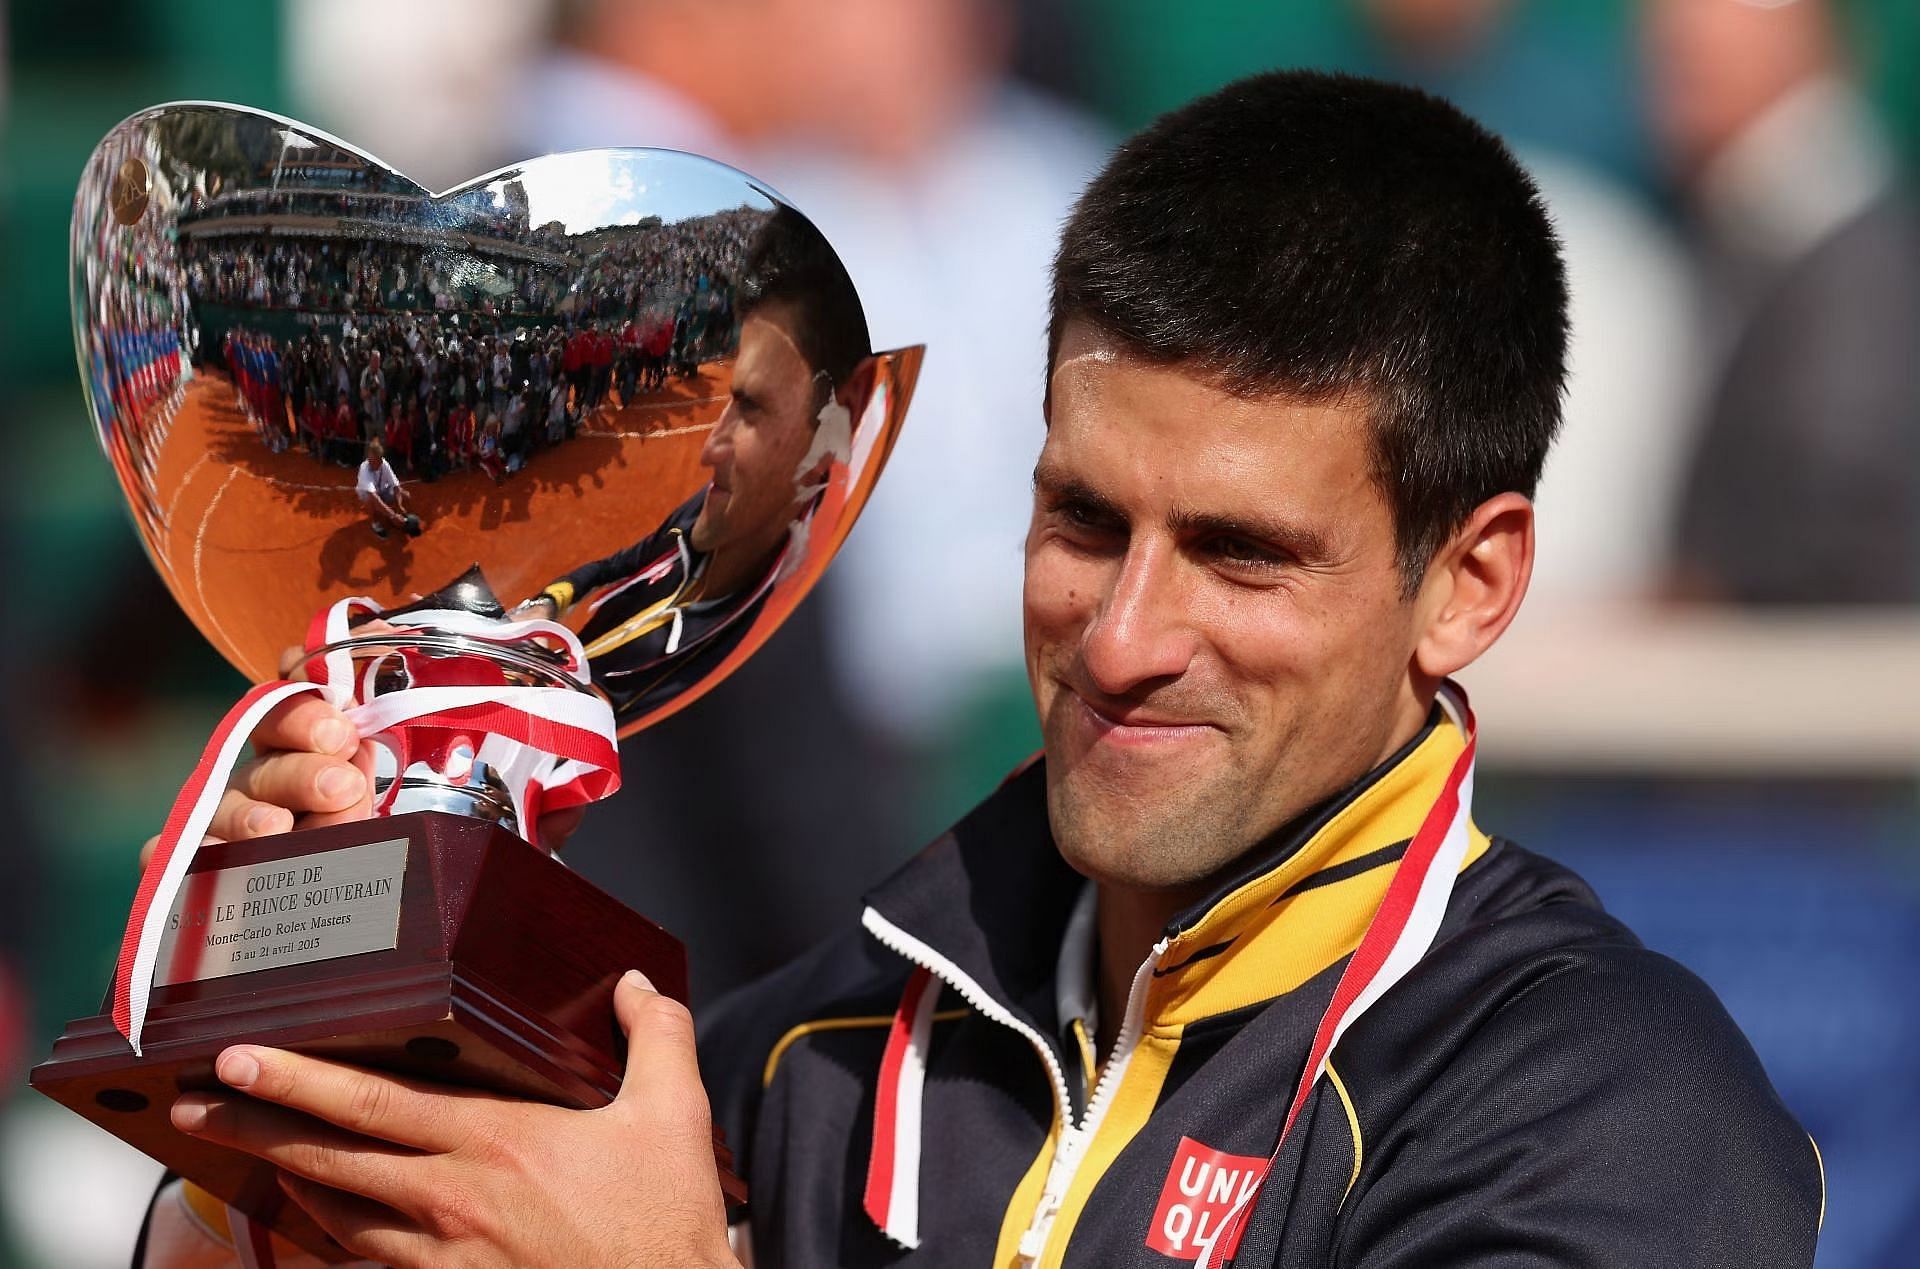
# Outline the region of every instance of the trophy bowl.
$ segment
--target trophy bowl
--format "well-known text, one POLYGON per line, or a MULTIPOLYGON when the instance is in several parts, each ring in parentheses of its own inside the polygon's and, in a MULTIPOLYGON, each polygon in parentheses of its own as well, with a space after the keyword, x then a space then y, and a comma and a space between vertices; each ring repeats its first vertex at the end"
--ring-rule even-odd
MULTIPOLYGON (((332 1260, 344 1254, 277 1189, 271 1167, 174 1132, 167 1111, 178 1092, 211 1088, 218 1051, 242 1039, 585 1108, 618 1091, 624 1047, 610 1008, 614 982, 636 966, 665 994, 686 999, 682 945, 538 848, 539 813, 604 797, 618 784, 617 739, 687 706, 753 654, 817 580, 870 494, 902 421, 923 349, 873 353, 859 299, 839 259, 806 217, 752 177, 695 155, 638 148, 537 157, 435 195, 345 142, 283 117, 229 105, 175 102, 132 115, 99 143, 81 178, 71 239, 75 346, 92 420, 151 560, 200 632, 256 686, 227 718, 180 799, 135 900, 119 970, 101 1014, 71 1023, 31 1083, 293 1242, 332 1260), (375 819, 203 847, 201 830, 254 721, 288 692, 321 690, 377 742, 375 819), (299 647, 307 684, 275 679, 287 649, 299 647)), ((744 1197, 716 1137, 724 1189, 744 1197)))

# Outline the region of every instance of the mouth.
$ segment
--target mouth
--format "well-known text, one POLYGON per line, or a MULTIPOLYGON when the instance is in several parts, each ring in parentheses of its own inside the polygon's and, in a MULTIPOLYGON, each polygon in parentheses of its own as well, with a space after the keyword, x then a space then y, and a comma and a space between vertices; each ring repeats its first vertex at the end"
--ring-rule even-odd
POLYGON ((1148 709, 1095 703, 1079 692, 1069 688, 1074 700, 1080 726, 1093 742, 1124 746, 1166 746, 1195 742, 1220 733, 1221 729, 1211 722, 1199 721, 1148 709))

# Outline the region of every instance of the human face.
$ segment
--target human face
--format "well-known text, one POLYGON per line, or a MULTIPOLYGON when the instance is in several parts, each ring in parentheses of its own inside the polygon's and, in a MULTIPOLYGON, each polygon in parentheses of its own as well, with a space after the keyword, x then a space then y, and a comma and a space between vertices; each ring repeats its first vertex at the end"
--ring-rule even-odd
POLYGON ((1142 361, 1087 324, 1068 323, 1051 378, 1048 433, 1035 475, 1035 503, 1026 548, 1024 615, 1027 667, 1045 737, 1050 821, 1067 862, 1095 880, 1132 889, 1179 891, 1213 879, 1262 838, 1369 770, 1417 731, 1425 712, 1411 684, 1418 607, 1403 595, 1390 510, 1373 479, 1366 411, 1358 402, 1306 403, 1283 395, 1251 399, 1222 391, 1190 370, 1142 361))
POLYGON ((1643 0, 1640 29, 1649 114, 1655 134, 1684 172, 1709 162, 1795 87, 1836 69, 1839 58, 1834 44, 1830 6, 1818 4, 1763 4, 1740 0, 1643 0))
POLYGON ((785 532, 796 512, 799 466, 811 446, 818 396, 814 372, 788 333, 793 316, 788 305, 773 304, 758 309, 743 322, 728 405, 703 446, 700 461, 713 471, 712 485, 689 535, 692 547, 705 553, 736 546, 769 551, 785 532))

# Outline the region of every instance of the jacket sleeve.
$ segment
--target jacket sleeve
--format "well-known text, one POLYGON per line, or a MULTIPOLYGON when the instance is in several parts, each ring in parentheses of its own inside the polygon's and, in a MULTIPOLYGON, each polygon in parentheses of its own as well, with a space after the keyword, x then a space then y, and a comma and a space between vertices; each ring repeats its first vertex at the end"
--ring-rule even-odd
POLYGON ((582 565, 563 575, 546 589, 550 594, 554 586, 564 583, 570 588, 568 602, 563 608, 582 599, 593 590, 629 576, 659 557, 663 550, 672 548, 664 534, 655 533, 612 555, 582 565))
MULTIPOLYGON (((151 1200, 129 1269, 239 1269, 241 1261, 233 1246, 224 1208, 217 1199, 169 1173, 162 1181, 151 1200)), ((276 1269, 322 1269, 324 1261, 275 1237, 274 1262, 276 1269)), ((374 1269, 367 1261, 352 1261, 345 1269, 374 1269)))
POLYGON ((1816 1147, 1779 1100, 1750 1046, 1708 988, 1679 965, 1636 947, 1580 960, 1544 978, 1494 1013, 1393 1127, 1366 1144, 1367 1164, 1340 1217, 1336 1262, 1343 1269, 1664 1265, 1697 1267, 1810 1266, 1824 1206, 1824 1180, 1816 1147))
POLYGON ((618 552, 582 565, 554 580, 541 592, 553 596, 562 612, 585 597, 593 590, 630 576, 668 552, 675 550, 671 535, 673 529, 689 530, 704 502, 705 492, 704 488, 674 510, 651 534, 618 552))

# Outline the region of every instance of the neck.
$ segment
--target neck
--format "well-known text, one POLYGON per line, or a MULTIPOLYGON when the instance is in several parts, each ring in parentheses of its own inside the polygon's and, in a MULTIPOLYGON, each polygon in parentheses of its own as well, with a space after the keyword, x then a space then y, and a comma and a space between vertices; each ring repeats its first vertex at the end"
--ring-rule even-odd
POLYGON ((772 543, 731 545, 717 549, 708 557, 700 575, 697 598, 701 600, 714 600, 750 589, 763 580, 774 565, 780 543, 786 536, 783 529, 781 538, 772 543))
POLYGON ((1102 882, 1098 884, 1096 987, 1098 1006, 1097 1053, 1103 1061, 1115 1044, 1128 1007, 1133 978, 1174 915, 1198 900, 1205 892, 1205 883, 1172 890, 1142 890, 1125 888, 1102 882))

